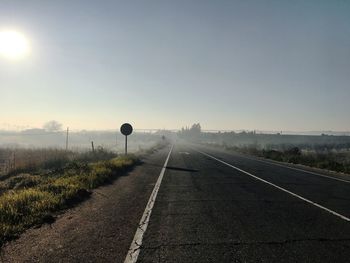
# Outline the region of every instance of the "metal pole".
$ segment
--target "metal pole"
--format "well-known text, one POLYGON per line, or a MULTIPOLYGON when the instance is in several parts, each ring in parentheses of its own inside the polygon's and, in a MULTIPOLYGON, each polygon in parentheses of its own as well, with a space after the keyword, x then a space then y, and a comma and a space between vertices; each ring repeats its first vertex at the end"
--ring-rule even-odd
POLYGON ((127 155, 127 136, 125 136, 125 155, 127 155))

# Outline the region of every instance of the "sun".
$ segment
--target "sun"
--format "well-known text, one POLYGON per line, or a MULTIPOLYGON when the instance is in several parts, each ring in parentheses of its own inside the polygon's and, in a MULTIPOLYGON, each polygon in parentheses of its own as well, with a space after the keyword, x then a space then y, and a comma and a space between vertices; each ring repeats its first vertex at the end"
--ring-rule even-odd
POLYGON ((16 31, 0 31, 0 55, 9 59, 18 59, 22 58, 28 54, 29 52, 29 42, 26 37, 22 34, 16 31))

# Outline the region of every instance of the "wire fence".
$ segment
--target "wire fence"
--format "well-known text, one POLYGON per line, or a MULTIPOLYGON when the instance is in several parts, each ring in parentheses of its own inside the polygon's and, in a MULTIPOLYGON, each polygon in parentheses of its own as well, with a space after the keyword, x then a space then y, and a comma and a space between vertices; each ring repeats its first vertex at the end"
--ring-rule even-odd
MULTIPOLYGON (((124 153, 125 141, 125 136, 116 131, 71 131, 67 133, 66 131, 58 132, 48 132, 40 130, 29 130, 22 132, 0 132, 0 175, 6 174, 15 169, 23 166, 36 165, 43 163, 49 160, 62 158, 63 155, 86 152, 103 150, 118 153, 124 153)), ((134 152, 151 147, 159 141, 164 133, 155 131, 137 131, 128 137, 128 152, 134 152)))
MULTIPOLYGON (((98 132, 100 131, 70 131, 67 135, 67 131, 57 132, 46 132, 29 130, 24 132, 0 132, 0 148, 52 148, 76 150, 84 150, 91 149, 93 141, 95 147, 102 147, 109 150, 118 151, 123 149, 124 145, 124 136, 118 132, 114 131, 98 132)), ((140 147, 149 144, 149 141, 155 140, 158 134, 157 132, 149 131, 145 131, 143 132, 136 132, 129 136, 128 139, 131 150, 136 150, 140 147)))
POLYGON ((11 156, 9 156, 3 155, 5 156, 0 156, 0 174, 6 174, 10 172, 11 170, 15 169, 16 165, 15 164, 15 155, 13 152, 11 156))

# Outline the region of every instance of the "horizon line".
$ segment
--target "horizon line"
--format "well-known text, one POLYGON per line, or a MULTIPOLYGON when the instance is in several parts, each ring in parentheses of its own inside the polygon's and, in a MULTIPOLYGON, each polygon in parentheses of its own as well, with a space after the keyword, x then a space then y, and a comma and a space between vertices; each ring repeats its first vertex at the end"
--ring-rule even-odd
MULTIPOLYGON (((298 130, 269 130, 249 129, 202 129, 201 132, 254 132, 258 134, 269 133, 267 134, 274 133, 286 134, 291 133, 346 133, 350 133, 350 130, 302 130, 304 131, 298 130)), ((163 128, 134 128, 134 131, 161 131, 170 131, 174 132, 183 130, 181 128, 173 128, 169 129, 163 128)), ((69 129, 70 132, 85 132, 83 131, 90 132, 107 132, 105 131, 112 132, 119 131, 119 129, 69 129)), ((18 130, 0 128, 0 132, 22 132, 32 130, 43 130, 45 129, 39 128, 17 129, 18 130)), ((61 132, 66 132, 66 128, 59 131, 54 131, 58 133, 61 132)))

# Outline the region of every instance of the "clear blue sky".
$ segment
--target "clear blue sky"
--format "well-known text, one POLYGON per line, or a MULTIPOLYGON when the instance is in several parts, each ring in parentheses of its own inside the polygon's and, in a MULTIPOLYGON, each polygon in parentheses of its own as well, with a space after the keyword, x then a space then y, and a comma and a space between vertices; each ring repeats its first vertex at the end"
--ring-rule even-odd
POLYGON ((0 29, 16 29, 27 36, 31 44, 31 55, 15 62, 0 58, 0 128, 11 127, 15 125, 37 127, 46 121, 54 119, 74 129, 116 129, 122 121, 130 121, 138 128, 178 128, 199 121, 205 129, 244 129, 305 131, 310 130, 350 130, 350 1, 323 1, 319 0, 283 1, 233 1, 188 1, 88 1, 0 0, 0 29))

